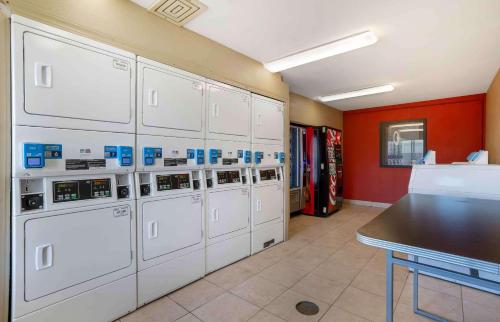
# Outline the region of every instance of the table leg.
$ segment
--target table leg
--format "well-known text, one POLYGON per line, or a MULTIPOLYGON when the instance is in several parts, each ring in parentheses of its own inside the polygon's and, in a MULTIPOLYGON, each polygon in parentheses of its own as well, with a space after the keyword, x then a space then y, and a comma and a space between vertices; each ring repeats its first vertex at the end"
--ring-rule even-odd
POLYGON ((393 251, 387 249, 386 254, 386 322, 393 322, 393 251))

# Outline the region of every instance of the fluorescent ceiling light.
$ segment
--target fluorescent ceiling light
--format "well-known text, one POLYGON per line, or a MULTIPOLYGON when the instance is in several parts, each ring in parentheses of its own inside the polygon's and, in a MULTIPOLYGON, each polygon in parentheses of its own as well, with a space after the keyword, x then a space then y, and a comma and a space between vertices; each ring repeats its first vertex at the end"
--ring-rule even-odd
POLYGON ((341 39, 307 50, 293 54, 289 56, 266 63, 263 64, 265 68, 272 72, 277 72, 301 65, 320 60, 329 57, 357 49, 376 43, 378 39, 374 33, 370 31, 360 33, 341 39))
POLYGON ((389 92, 394 90, 394 86, 392 85, 382 85, 384 86, 379 86, 348 92, 319 97, 319 98, 322 102, 326 102, 330 101, 339 100, 356 97, 375 94, 386 92, 389 92))

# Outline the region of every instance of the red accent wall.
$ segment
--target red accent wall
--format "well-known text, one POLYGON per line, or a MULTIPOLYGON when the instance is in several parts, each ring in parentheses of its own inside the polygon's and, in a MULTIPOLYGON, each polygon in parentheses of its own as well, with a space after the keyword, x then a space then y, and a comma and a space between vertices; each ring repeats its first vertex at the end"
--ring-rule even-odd
POLYGON ((417 119, 427 119, 427 149, 436 150, 438 163, 450 163, 456 161, 464 161, 469 152, 484 148, 484 111, 485 94, 450 98, 343 112, 344 134, 344 198, 349 199, 391 203, 396 201, 406 194, 411 172, 411 168, 380 168, 379 143, 379 128, 381 122, 417 119))

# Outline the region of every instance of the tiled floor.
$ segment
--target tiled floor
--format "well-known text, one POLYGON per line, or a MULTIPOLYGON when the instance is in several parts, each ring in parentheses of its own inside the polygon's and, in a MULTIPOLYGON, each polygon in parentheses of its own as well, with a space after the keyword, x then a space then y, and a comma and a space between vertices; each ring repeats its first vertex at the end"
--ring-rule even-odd
MULTIPOLYGON (((363 245, 355 240, 355 230, 382 212, 381 208, 349 206, 332 216, 327 218, 316 218, 305 216, 292 217, 290 224, 290 240, 211 274, 122 318, 120 322, 212 321, 216 322, 259 321, 265 322, 302 321, 344 322, 353 321, 385 321, 385 252, 363 245), (305 316, 298 313, 295 308, 296 303, 303 300, 314 301, 319 307, 319 314, 312 316, 305 316)), ((426 277, 420 277, 420 301, 421 307, 454 321, 472 321, 479 322, 500 321, 500 297, 472 289, 426 277)), ((414 315, 411 308, 412 291, 411 274, 398 266, 395 271, 395 322, 427 321, 427 319, 414 315)))

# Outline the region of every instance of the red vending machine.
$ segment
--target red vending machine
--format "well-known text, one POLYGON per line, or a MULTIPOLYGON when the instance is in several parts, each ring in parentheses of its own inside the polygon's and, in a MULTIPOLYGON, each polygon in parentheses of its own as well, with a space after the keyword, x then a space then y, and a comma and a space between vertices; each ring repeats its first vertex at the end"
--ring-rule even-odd
POLYGON ((336 129, 322 126, 320 127, 310 127, 306 128, 306 153, 305 180, 304 184, 305 190, 305 207, 302 212, 307 215, 324 216, 328 216, 341 208, 343 199, 342 195, 343 185, 342 152, 342 132, 336 129))

